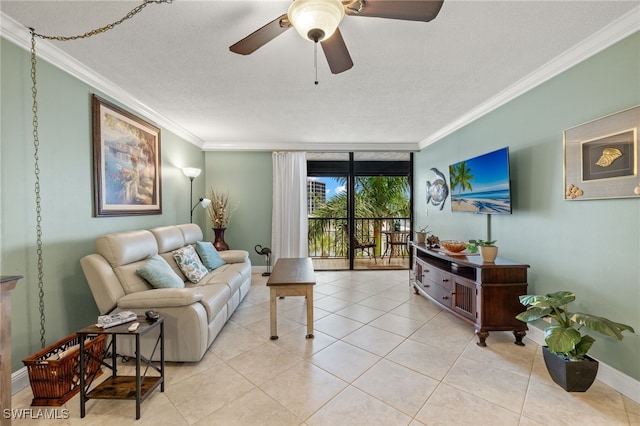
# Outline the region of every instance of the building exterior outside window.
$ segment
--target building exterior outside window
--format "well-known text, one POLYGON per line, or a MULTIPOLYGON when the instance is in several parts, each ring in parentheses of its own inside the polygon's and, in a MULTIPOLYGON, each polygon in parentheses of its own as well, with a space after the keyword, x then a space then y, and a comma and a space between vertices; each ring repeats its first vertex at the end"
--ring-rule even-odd
POLYGON ((318 206, 324 204, 326 199, 326 183, 318 181, 314 179, 307 179, 307 201, 308 215, 313 215, 313 213, 318 206))

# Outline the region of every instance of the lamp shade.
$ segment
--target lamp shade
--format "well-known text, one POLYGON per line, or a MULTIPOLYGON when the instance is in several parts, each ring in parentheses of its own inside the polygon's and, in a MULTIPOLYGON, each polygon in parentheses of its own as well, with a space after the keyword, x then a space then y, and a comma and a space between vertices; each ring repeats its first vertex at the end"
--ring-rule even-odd
POLYGON ((344 16, 344 8, 340 0, 295 0, 290 6, 287 14, 289 20, 300 35, 306 39, 317 42, 330 38, 336 30, 344 16))
POLYGON ((211 200, 206 198, 201 198, 200 200, 200 204, 202 208, 206 208, 211 204, 211 200))
POLYGON ((186 177, 192 178, 192 179, 200 175, 202 169, 190 167, 187 167, 182 169, 183 173, 186 177))

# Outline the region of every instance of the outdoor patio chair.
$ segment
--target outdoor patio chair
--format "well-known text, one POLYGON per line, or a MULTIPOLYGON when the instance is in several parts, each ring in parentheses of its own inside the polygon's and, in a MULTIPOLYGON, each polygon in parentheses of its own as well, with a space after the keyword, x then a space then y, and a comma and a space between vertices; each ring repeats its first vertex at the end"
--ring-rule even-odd
MULTIPOLYGON (((354 234, 351 239, 354 251, 355 256, 355 250, 360 249, 364 255, 365 250, 370 258, 373 257, 375 263, 377 264, 377 260, 375 254, 376 240, 370 241, 363 242, 359 241, 357 237, 354 234)), ((346 225, 342 227, 345 233, 348 233, 348 229, 346 225)))
POLYGON ((387 237, 387 242, 385 251, 381 258, 384 259, 384 257, 388 252, 389 256, 389 263, 391 263, 391 257, 400 255, 404 260, 405 252, 408 256, 408 250, 409 232, 403 231, 389 231, 385 233, 387 237))

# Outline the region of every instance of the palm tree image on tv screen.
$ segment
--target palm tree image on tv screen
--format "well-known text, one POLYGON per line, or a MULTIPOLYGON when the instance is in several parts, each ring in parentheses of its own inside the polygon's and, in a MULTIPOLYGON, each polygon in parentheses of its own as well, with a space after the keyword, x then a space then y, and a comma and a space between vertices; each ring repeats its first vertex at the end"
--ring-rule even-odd
POLYGON ((511 197, 509 167, 509 155, 508 146, 501 149, 476 157, 453 164, 449 166, 451 195, 451 209, 455 212, 466 212, 488 214, 511 214, 511 197))

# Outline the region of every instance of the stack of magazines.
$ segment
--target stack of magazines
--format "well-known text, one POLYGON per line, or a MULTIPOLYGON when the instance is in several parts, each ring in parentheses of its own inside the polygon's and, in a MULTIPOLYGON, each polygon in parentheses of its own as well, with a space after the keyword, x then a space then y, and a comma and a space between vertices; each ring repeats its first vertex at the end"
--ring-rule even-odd
POLYGON ((118 325, 136 320, 137 316, 134 312, 130 311, 124 311, 119 313, 99 316, 96 326, 100 328, 109 328, 118 325))

